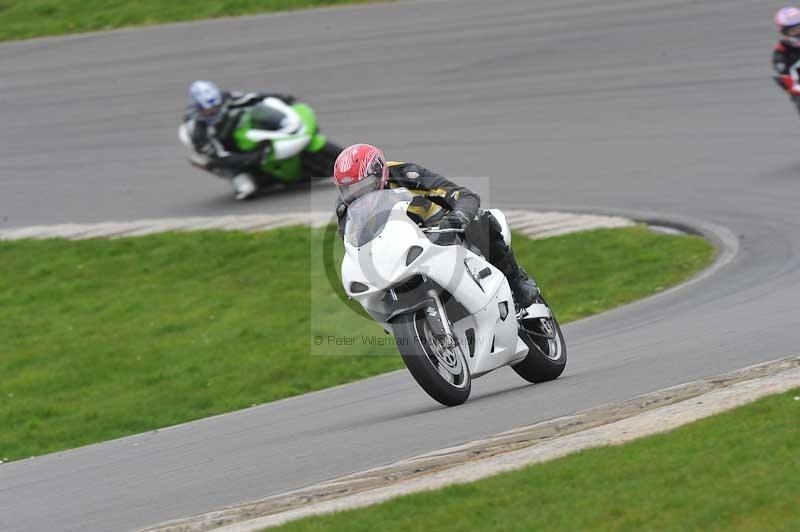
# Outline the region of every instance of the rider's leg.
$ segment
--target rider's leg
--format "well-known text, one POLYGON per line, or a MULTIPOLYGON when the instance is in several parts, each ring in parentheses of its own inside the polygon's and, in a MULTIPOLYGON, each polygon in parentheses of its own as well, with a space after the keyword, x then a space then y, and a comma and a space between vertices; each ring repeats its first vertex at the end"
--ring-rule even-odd
POLYGON ((243 153, 232 153, 224 157, 215 159, 210 162, 207 169, 220 177, 230 179, 236 200, 242 200, 251 197, 261 188, 265 185, 265 179, 261 170, 260 163, 264 151, 258 151, 243 153))
MULTIPOLYGON (((503 238, 500 225, 496 218, 488 211, 482 211, 470 227, 473 239, 481 243, 476 243, 484 252, 490 263, 496 267, 506 275, 511 289, 517 302, 521 308, 525 308, 534 303, 540 292, 535 282, 517 262, 513 251, 503 238), (476 231, 482 234, 476 235, 476 231)), ((466 238, 471 238, 469 233, 466 238)))
POLYGON ((272 179, 257 164, 251 164, 237 168, 231 182, 233 187, 236 200, 242 200, 253 197, 259 190, 266 188, 272 184, 272 179))
POLYGON ((796 107, 799 113, 800 113, 800 96, 791 96, 790 98, 793 103, 796 107))
POLYGON ((257 185, 251 174, 243 172, 234 176, 231 181, 235 196, 235 199, 242 200, 249 198, 257 191, 257 185))

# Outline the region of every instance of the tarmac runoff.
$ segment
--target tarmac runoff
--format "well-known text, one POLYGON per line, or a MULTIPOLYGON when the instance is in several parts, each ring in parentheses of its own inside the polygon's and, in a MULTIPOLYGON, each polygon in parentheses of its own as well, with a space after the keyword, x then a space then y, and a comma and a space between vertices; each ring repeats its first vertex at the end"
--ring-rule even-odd
POLYGON ((370 506, 407 494, 438 489, 449 485, 466 483, 568 455, 589 448, 623 444, 638 438, 669 431, 681 426, 746 404, 766 396, 781 393, 800 386, 800 355, 753 366, 718 376, 672 387, 625 401, 596 407, 576 414, 523 427, 488 438, 441 450, 260 500, 237 505, 189 518, 172 521, 144 529, 140 532, 255 532, 301 518, 370 506))

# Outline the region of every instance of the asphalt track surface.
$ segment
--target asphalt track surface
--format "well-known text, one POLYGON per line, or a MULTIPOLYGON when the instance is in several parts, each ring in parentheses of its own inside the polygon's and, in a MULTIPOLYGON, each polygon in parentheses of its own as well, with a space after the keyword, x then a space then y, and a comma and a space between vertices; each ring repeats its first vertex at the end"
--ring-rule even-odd
MULTIPOLYGON (((526 386, 510 369, 476 380, 470 402, 453 410, 438 407, 402 372, 149 434, 0 466, 0 530, 126 530, 300 487, 321 480, 664 387, 797 353, 800 291, 800 173, 798 116, 769 79, 774 2, 657 0, 548 0, 484 1, 444 0, 324 10, 283 16, 254 17, 0 45, 2 124, 0 131, 0 228, 42 223, 290 210, 331 205, 335 192, 328 186, 315 187, 310 197, 295 190, 239 205, 230 199, 225 184, 199 174, 183 163, 174 131, 189 80, 210 77, 227 86, 292 90, 314 105, 327 132, 340 143, 368 141, 385 146, 391 157, 421 162, 451 176, 490 176, 491 180, 472 180, 485 202, 504 207, 621 209, 704 221, 731 229, 740 242, 733 261, 689 287, 565 327, 571 360, 563 379, 544 385, 526 386)), ((280 349, 279 338, 264 349, 280 349)))

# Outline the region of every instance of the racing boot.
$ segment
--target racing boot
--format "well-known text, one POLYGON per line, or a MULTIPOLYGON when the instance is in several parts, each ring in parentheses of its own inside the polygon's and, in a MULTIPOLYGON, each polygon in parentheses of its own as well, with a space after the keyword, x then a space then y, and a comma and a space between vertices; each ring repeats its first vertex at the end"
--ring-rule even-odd
POLYGON ((257 187, 252 177, 246 173, 241 173, 232 178, 232 184, 236 200, 243 200, 248 198, 255 194, 257 187))
POLYGON ((513 250, 509 248, 508 252, 500 259, 496 265, 506 276, 515 299, 520 309, 526 308, 533 304, 540 295, 540 290, 535 282, 527 273, 524 269, 519 266, 514 255, 513 250))

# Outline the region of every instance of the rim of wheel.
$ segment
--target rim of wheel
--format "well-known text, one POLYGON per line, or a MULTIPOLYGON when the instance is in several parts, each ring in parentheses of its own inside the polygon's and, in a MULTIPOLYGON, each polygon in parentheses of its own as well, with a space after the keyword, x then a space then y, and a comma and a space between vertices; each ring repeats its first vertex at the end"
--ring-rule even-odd
POLYGON ((425 357, 438 373, 447 383, 456 388, 464 388, 469 381, 463 354, 457 345, 446 347, 441 345, 441 341, 435 338, 429 325, 426 320, 414 318, 414 328, 416 335, 421 341, 425 357), (420 334, 419 325, 421 321, 422 329, 420 334))
POLYGON ((545 357, 553 361, 557 361, 561 359, 563 355, 563 345, 561 340, 561 336, 558 332, 556 323, 553 318, 538 318, 538 324, 542 332, 542 335, 525 333, 528 338, 538 349, 545 357))

